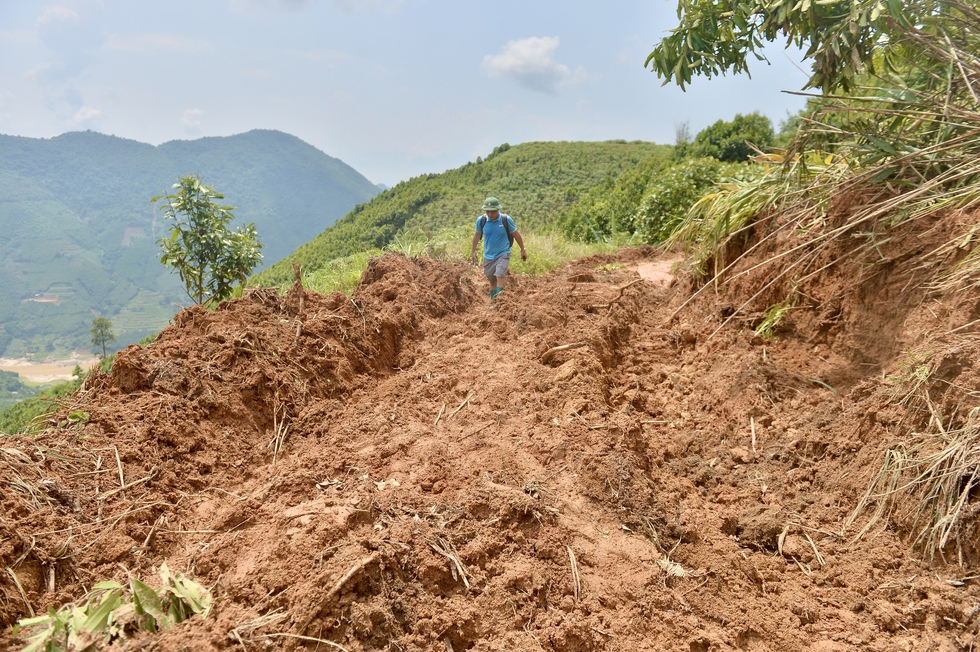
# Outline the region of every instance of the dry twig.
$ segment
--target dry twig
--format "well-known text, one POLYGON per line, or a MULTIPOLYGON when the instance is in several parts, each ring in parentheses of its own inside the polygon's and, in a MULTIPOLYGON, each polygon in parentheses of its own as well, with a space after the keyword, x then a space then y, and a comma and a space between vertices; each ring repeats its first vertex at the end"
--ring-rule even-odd
POLYGON ((434 551, 450 560, 452 564, 451 571, 455 580, 461 578, 467 590, 470 586, 466 576, 466 572, 453 545, 441 537, 438 537, 429 543, 434 551))
POLYGON ((342 651, 343 652, 348 652, 347 649, 336 643, 323 639, 287 633, 272 633, 262 635, 268 638, 283 637, 312 642, 321 643, 342 651))
POLYGON ((581 592, 581 582, 578 570, 576 557, 571 547, 570 546, 566 546, 567 551, 569 556, 572 576, 574 597, 576 601, 580 600, 581 592))
POLYGON ((125 487, 126 485, 121 461, 117 447, 113 446, 115 457, 119 474, 120 484, 120 488, 125 487))
POLYGON ((152 480, 156 477, 158 471, 154 470, 149 475, 125 485, 104 493, 96 497, 100 500, 103 500, 109 497, 125 490, 152 480))
POLYGON ((471 390, 467 396, 456 409, 455 409, 447 416, 447 420, 451 418, 465 406, 469 401, 475 393, 475 390, 471 390))
POLYGON ((550 349, 540 356, 540 360, 542 364, 546 364, 558 353, 563 351, 586 346, 588 342, 578 342, 569 344, 557 346, 550 349))
POLYGON ((370 564, 376 562, 380 557, 380 552, 375 552, 356 563, 336 582, 334 586, 326 596, 326 600, 330 600, 339 594, 345 585, 360 571, 370 564))
POLYGON ((6 567, 7 572, 12 578, 14 583, 27 607, 30 617, 34 617, 35 613, 31 604, 28 599, 24 590, 15 572, 10 567, 6 567))

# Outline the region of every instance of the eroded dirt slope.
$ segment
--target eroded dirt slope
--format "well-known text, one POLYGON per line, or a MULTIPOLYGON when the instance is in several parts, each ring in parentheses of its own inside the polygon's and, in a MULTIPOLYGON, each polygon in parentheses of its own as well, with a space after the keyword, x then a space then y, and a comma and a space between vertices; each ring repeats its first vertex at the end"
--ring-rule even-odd
MULTIPOLYGON (((854 542, 860 523, 844 528, 890 440, 912 425, 888 375, 898 373, 910 345, 976 318, 963 300, 938 307, 926 294, 902 291, 902 274, 860 277, 832 306, 813 293, 770 340, 752 334, 765 304, 751 304, 718 331, 751 291, 705 292, 678 311, 697 289, 688 273, 667 274, 673 260, 648 249, 624 249, 619 255, 580 260, 542 278, 514 277, 492 310, 477 270, 389 254, 373 262, 354 297, 257 290, 210 313, 200 308, 183 311, 153 345, 121 352, 110 375, 93 377, 61 418, 65 423, 34 439, 9 438, 0 452, 0 617, 8 650, 20 648, 8 629, 19 617, 79 598, 95 581, 136 576, 152 584, 161 562, 211 587, 220 600, 211 617, 114 645, 115 649, 199 650, 340 649, 355 651, 654 650, 960 650, 973 646, 980 594, 969 572, 976 553, 966 541, 962 560, 922 562, 897 520, 854 542), (73 424, 72 410, 87 412, 88 422, 73 424)), ((980 388, 973 366, 977 349, 968 329, 929 340, 959 388, 980 388)), ((823 279, 827 293, 857 271, 823 279)), ((963 393, 936 395, 936 403, 961 399, 963 393)))

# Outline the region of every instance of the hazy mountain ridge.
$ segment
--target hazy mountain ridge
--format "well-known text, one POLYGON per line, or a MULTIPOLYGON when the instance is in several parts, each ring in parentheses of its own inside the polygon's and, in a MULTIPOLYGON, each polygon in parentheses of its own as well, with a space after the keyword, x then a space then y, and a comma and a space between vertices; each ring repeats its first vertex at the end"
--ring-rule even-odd
POLYGON ((0 135, 0 246, 3 252, 0 268, 0 357, 63 352, 89 346, 88 329, 95 314, 105 314, 113 321, 122 344, 163 328, 180 303, 188 302, 177 277, 160 264, 156 241, 166 229, 149 198, 167 193, 180 176, 197 173, 225 197, 240 222, 254 222, 264 246, 263 254, 267 263, 279 259, 376 194, 378 188, 352 168, 291 135, 264 129, 234 136, 170 142, 157 146, 93 132, 72 132, 48 140, 0 135))

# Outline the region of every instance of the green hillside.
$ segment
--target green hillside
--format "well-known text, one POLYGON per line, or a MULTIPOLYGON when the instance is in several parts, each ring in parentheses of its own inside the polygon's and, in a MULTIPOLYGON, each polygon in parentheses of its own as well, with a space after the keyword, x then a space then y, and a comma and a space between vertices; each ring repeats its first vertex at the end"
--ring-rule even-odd
POLYGON ((292 263, 297 262, 307 271, 320 270, 332 260, 357 252, 389 245, 399 234, 434 235, 447 229, 465 236, 471 233, 485 196, 497 196, 522 231, 544 233, 559 229, 562 215, 595 188, 612 182, 641 165, 645 167, 665 163, 673 151, 673 147, 642 142, 609 141, 605 142, 535 142, 513 146, 501 145, 486 158, 440 174, 431 174, 413 178, 379 194, 369 202, 358 206, 341 220, 283 259, 256 275, 253 282, 277 287, 293 279, 292 263))
POLYGON ((375 186, 352 168, 292 136, 279 132, 258 130, 235 136, 171 142, 155 146, 92 132, 76 132, 45 140, 0 135, 0 277, 6 281, 0 285, 0 357, 55 355, 88 348, 91 320, 100 313, 113 321, 120 347, 161 329, 180 306, 189 303, 179 279, 160 263, 156 240, 163 235, 163 219, 148 199, 168 192, 179 177, 195 173, 224 195, 240 222, 255 222, 266 261, 276 261, 379 192, 375 186))

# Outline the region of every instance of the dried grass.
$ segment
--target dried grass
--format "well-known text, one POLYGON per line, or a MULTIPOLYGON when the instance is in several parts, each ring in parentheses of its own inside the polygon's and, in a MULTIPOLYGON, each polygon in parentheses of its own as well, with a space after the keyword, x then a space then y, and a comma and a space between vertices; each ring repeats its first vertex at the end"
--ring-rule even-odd
POLYGON ((894 516, 904 507, 907 513, 902 515, 909 522, 914 544, 930 558, 943 557, 949 545, 955 543, 958 559, 962 561, 964 554, 960 537, 969 528, 973 504, 971 497, 980 485, 980 407, 971 410, 962 425, 954 428, 946 425, 931 403, 932 418, 928 432, 914 433, 907 442, 885 451, 882 465, 848 521, 849 527, 873 505, 874 510, 854 539, 862 538, 885 519, 894 516))

